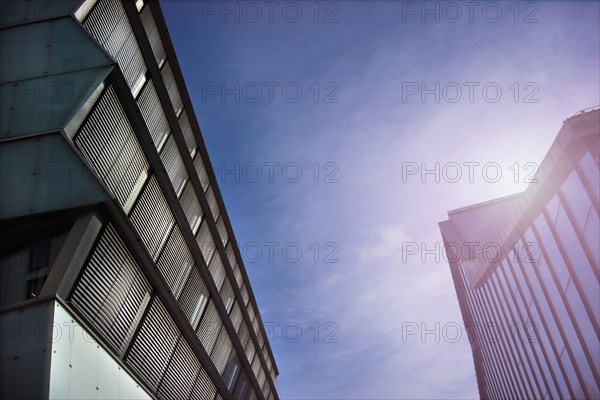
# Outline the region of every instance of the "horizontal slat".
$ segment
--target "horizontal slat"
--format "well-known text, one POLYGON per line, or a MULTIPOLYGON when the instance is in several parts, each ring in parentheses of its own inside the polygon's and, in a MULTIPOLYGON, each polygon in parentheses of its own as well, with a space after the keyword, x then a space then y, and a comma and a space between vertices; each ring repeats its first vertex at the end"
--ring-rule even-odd
POLYGON ((117 353, 122 354, 131 339, 132 334, 147 304, 150 294, 150 285, 138 269, 131 255, 112 226, 108 225, 103 233, 72 294, 70 300, 71 304, 84 318, 88 322, 101 332, 108 343, 117 353))

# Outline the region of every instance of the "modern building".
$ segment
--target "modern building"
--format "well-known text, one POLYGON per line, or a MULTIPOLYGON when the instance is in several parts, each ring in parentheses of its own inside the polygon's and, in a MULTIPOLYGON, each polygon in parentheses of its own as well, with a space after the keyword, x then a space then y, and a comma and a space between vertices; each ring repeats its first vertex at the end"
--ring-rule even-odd
POLYGON ((159 4, 155 1, 88 0, 42 1, 6 1, 0 2, 0 280, 1 369, 0 398, 7 399, 157 398, 162 399, 278 399, 275 384, 278 371, 245 269, 159 4))
POLYGON ((596 109, 580 113, 567 119, 535 175, 535 179, 523 193, 447 212, 449 220, 439 223, 461 311, 472 349, 480 396, 484 399, 567 399, 600 399, 599 378, 600 348, 599 336, 600 288, 599 152, 600 136, 600 111, 596 109))

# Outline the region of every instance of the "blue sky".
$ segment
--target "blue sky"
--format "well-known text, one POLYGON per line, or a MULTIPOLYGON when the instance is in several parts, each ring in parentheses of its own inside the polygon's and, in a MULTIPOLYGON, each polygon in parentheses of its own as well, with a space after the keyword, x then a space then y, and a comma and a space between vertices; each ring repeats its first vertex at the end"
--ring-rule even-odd
POLYGON ((464 327, 457 338, 462 321, 447 263, 440 252, 427 255, 422 249, 435 249, 441 240, 437 226, 449 210, 525 190, 527 173, 543 158, 564 120, 582 108, 600 104, 600 11, 597 2, 563 2, 517 3, 484 3, 472 12, 458 1, 461 14, 445 3, 427 2, 426 7, 440 13, 422 15, 421 2, 364 1, 251 3, 233 2, 162 1, 162 6, 180 63, 263 318, 273 332, 271 343, 281 373, 277 385, 281 399, 461 399, 478 397, 471 354, 464 327), (439 164, 439 173, 422 174, 423 167, 434 171, 439 164))

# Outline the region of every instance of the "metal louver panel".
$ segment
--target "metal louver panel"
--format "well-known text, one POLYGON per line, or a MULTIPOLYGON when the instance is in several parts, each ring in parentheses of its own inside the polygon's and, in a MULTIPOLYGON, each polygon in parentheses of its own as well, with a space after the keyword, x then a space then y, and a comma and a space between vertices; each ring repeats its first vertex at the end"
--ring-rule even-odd
POLYGON ((215 345, 210 357, 213 361, 213 362, 219 373, 223 376, 227 362, 231 353, 233 346, 231 341, 224 326, 223 326, 220 331, 215 345))
POLYGON ((243 319, 241 309, 238 303, 236 302, 232 308, 232 311, 230 317, 233 325, 236 332, 238 332, 243 319))
MULTIPOLYGON (((257 337, 258 343, 260 347, 263 352, 263 356, 264 354, 264 337, 262 336, 262 332, 259 332, 257 335, 257 337)), ((257 319, 258 321, 258 318, 257 319)))
POLYGON ((203 400, 210 399, 214 398, 216 392, 216 388, 214 384, 210 379, 208 375, 204 369, 201 369, 198 375, 196 380, 195 385, 189 398, 191 400, 203 400))
POLYGON ((247 342, 249 341, 249 332, 247 327, 245 324, 241 324, 240 328, 238 332, 238 336, 243 348, 246 349, 247 342))
POLYGON ((204 310, 208 302, 209 295, 208 291, 197 270, 194 268, 191 272, 187 282, 178 300, 193 328, 196 328, 204 310))
MULTIPOLYGON (((219 233, 220 238, 224 247, 225 246, 227 245, 229 239, 223 218, 221 215, 219 219, 216 223, 217 229, 219 233)), ((234 264, 230 264, 231 266, 236 265, 234 264)))
POLYGON ((189 152, 192 156, 194 155, 197 147, 197 145, 188 115, 185 109, 180 116, 178 120, 179 120, 179 124, 189 152))
POLYGON ((196 236, 196 241, 200 248, 206 264, 210 263, 215 252, 216 246, 209 229, 207 220, 204 219, 196 236))
POLYGON ((232 245, 230 241, 228 241, 226 246, 225 247, 225 253, 232 269, 236 269, 236 259, 234 251, 232 245))
POLYGON ((194 189, 193 185, 188 181, 188 182, 182 193, 180 201, 185 214, 191 229, 194 234, 196 234, 199 228, 202 221, 203 213, 199 202, 194 189))
POLYGON ((183 103, 173 73, 171 66, 169 61, 167 60, 161 70, 162 77, 170 98, 170 100, 176 115, 178 118, 183 108, 183 103))
POLYGON ((248 341, 244 350, 249 363, 251 363, 254 357, 255 353, 255 347, 253 344, 252 340, 248 340, 248 341))
POLYGON ((156 178, 153 175, 149 180, 133 210, 130 215, 130 219, 139 234, 153 259, 156 260, 162 247, 164 244, 171 229, 175 223, 174 218, 157 182, 156 178))
POLYGON ((161 159, 177 195, 179 196, 184 184, 189 178, 180 153, 174 138, 171 134, 160 154, 161 159))
POLYGON ((123 354, 130 341, 134 331, 149 301, 151 287, 139 270, 130 254, 112 226, 108 225, 101 237, 76 286, 70 298, 71 305, 92 325, 102 334, 104 338, 117 353, 123 354))
POLYGON ((120 0, 100 0, 88 15, 83 24, 98 41, 103 45, 110 55, 114 57, 117 61, 129 86, 134 92, 138 90, 143 82, 146 70, 146 65, 131 27, 122 4, 120 0))
POLYGON ((201 320, 199 327, 196 332, 201 342, 209 355, 214 345, 220 330, 223 324, 217 311, 213 301, 211 300, 208 304, 207 308, 201 320))
POLYGON ((137 195, 138 190, 143 184, 147 175, 148 163, 136 138, 133 130, 119 102, 113 87, 109 86, 101 96, 93 110, 77 133, 74 139, 75 143, 98 174, 112 191, 121 205, 127 210, 137 195))
POLYGON ((261 366, 260 368, 257 377, 258 382, 259 386, 264 393, 264 391, 266 376, 264 370, 261 366))
POLYGON ((145 318, 138 334, 126 359, 126 364, 130 366, 151 389, 155 393, 160 381, 166 369, 180 334, 177 328, 159 299, 155 297, 150 309, 145 318))
POLYGON ((259 325, 258 320, 255 314, 253 321, 252 319, 252 327, 255 334, 256 335, 258 335, 259 331, 259 325))
POLYGON ((149 80, 144 87, 137 99, 137 104, 139 108, 152 137, 153 142, 158 151, 161 149, 170 131, 169 125, 161 105, 152 80, 149 80))
POLYGON ((212 214, 215 221, 219 218, 220 212, 212 186, 211 185, 206 193, 206 198, 210 209, 212 214))
POLYGON ((163 65, 162 64, 166 59, 166 53, 158 30, 153 16, 150 7, 145 7, 142 11, 140 15, 144 29, 148 38, 154 55, 159 68, 163 65))
POLYGON ((201 368, 200 364, 189 345, 184 338, 180 336, 175 350, 166 370, 158 391, 159 398, 166 399, 187 399, 193 388, 198 374, 201 368))
POLYGON ((252 360, 251 367, 255 377, 257 377, 258 376, 260 367, 260 363, 258 354, 254 353, 253 362, 252 360))
POLYGON ((244 302, 244 306, 247 306, 249 301, 249 297, 247 289, 245 283, 243 283, 241 288, 240 290, 243 302, 244 302))
POLYGON ((229 279, 225 279, 224 284, 223 284, 221 289, 220 290, 220 294, 224 305, 227 312, 230 313, 232 309, 234 300, 234 296, 232 287, 230 281, 229 283, 229 279))
POLYGON ((197 174, 201 183, 203 191, 206 192, 207 189, 209 185, 209 180, 207 170, 204 164, 204 162, 200 154, 198 152, 194 158, 194 166, 197 174))
POLYGON ((179 296, 183 288, 189 274, 194 264, 194 260, 192 255, 178 226, 175 226, 165 245, 163 250, 158 259, 157 264, 159 270, 165 279, 175 298, 179 296))
POLYGON ((238 264, 235 264, 233 271, 234 276, 238 287, 241 287, 243 282, 243 278, 239 267, 238 264))
POLYGON ((217 253, 215 253, 208 267, 209 270, 217 288, 217 290, 220 290, 223 284, 226 274, 220 255, 217 253))
POLYGON ((248 304, 247 310, 248 316, 250 321, 253 321, 255 317, 255 313, 254 309, 251 304, 249 306, 248 304))

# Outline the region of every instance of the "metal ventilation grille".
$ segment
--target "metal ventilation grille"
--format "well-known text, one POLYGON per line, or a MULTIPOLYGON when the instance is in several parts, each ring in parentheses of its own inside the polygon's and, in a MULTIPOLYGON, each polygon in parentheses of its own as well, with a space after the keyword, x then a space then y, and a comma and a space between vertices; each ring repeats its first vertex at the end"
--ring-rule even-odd
POLYGON ((196 234, 202 220, 203 214, 202 210, 194 189, 193 185, 188 181, 188 183, 184 189, 180 201, 182 206, 185 214, 193 233, 196 234))
MULTIPOLYGON (((222 216, 221 215, 219 219, 216 223, 217 229, 219 233, 220 238, 224 247, 227 245, 229 239, 226 227, 222 216)), ((229 264, 233 266, 235 264, 229 264)))
POLYGON ((125 247, 112 225, 108 225, 106 229, 100 238, 96 248, 85 268, 71 296, 71 304, 85 319, 99 331, 114 350, 119 354, 123 354, 150 298, 150 285, 139 271, 132 257, 125 247))
POLYGON ((155 393, 160 381, 166 369, 180 334, 177 328, 159 299, 155 297, 150 310, 147 315, 142 325, 130 351, 126 359, 126 364, 130 366, 151 389, 155 393))
POLYGON ((227 313, 230 313, 232 309, 234 300, 234 296, 232 287, 230 281, 229 283, 229 279, 225 279, 224 283, 221 289, 220 290, 220 294, 226 309, 227 313))
POLYGON ((166 54, 161 38, 151 11, 149 7, 144 7, 140 15, 146 34, 147 35, 154 55, 159 68, 162 64, 166 58, 166 54))
POLYGON ((243 283, 241 288, 240 290, 243 302, 244 302, 244 306, 247 306, 249 301, 249 296, 245 283, 243 283))
POLYGON ((263 392, 264 393, 266 378, 266 376, 263 368, 261 366, 257 377, 257 378, 259 386, 263 392))
POLYGON ((130 217, 132 223, 140 235, 154 261, 156 260, 160 251, 164 244, 170 231, 174 225, 174 218, 157 182, 156 178, 153 175, 149 180, 138 201, 132 211, 130 217))
POLYGON ((240 341, 245 350, 247 348, 246 346, 249 339, 249 332, 247 326, 244 324, 242 324, 238 332, 238 336, 240 341))
MULTIPOLYGON (((259 346, 260 346, 261 350, 263 350, 263 356, 264 354, 264 337, 262 336, 262 332, 259 331, 258 335, 257 333, 257 338, 259 346)), ((258 318, 257 319, 258 321, 258 318)))
POLYGON ((211 261, 216 249, 215 243, 213 239, 209 229, 207 220, 204 219, 196 236, 196 241, 200 248, 206 264, 209 264, 211 261))
POLYGON ((223 325, 212 299, 208 304, 207 308, 201 321, 197 333, 200 340, 206 351, 210 354, 218 335, 219 331, 223 325))
POLYGON ((235 254, 230 241, 228 241, 226 246, 225 247, 225 253, 232 269, 235 269, 236 265, 236 261, 235 254))
POLYGON ((236 382, 237 377, 239 376, 240 366, 239 359, 235 351, 233 351, 228 362, 223 374, 223 380, 225 381, 226 385, 230 392, 233 392, 236 382))
POLYGON ((131 27, 122 4, 120 0, 100 0, 94 7, 83 23, 83 24, 98 41, 103 45, 110 55, 116 59, 130 88, 134 91, 143 83, 146 70, 146 65, 131 27))
POLYGON ((253 305, 249 305, 247 308, 247 310, 248 316, 250 321, 253 321, 255 317, 255 312, 253 307, 251 306, 253 305))
POLYGON ((139 108, 152 137, 153 142, 158 151, 161 149, 170 131, 169 125, 161 105, 152 80, 149 80, 144 87, 137 99, 137 104, 139 108))
POLYGON ((214 384, 210 379, 208 375, 204 369, 201 369, 196 380, 195 385, 189 398, 191 400, 200 400, 213 399, 216 392, 216 388, 214 384))
POLYGON ((230 316, 231 320, 236 332, 238 332, 243 319, 242 318, 242 314, 241 309, 238 304, 237 301, 234 305, 230 316))
POLYGON ((185 109, 179 117, 179 124, 187 146, 188 152, 192 155, 194 154, 197 147, 196 141, 194 135, 188 115, 185 109))
POLYGON ((210 356, 213 362, 219 373, 223 376, 223 374, 233 347, 231 340, 228 335, 226 330, 224 326, 223 326, 220 331, 214 348, 210 356))
POLYGON ((259 326, 257 317, 255 316, 253 320, 252 321, 252 327, 254 331, 255 335, 258 335, 259 331, 259 326))
POLYGON ((166 399, 187 399, 193 388, 198 374, 201 368, 200 364, 190 347, 183 337, 180 337, 170 362, 166 370, 158 391, 159 398, 166 399))
POLYGON ((173 135, 171 135, 168 139, 160 154, 161 159, 177 195, 179 196, 184 184, 189 178, 184 165, 183 160, 179 151, 173 135))
POLYGON ((212 214, 215 221, 219 218, 220 212, 216 199, 212 186, 211 186, 206 193, 206 198, 210 209, 212 214))
POLYGON ((272 366, 272 362, 270 357, 265 357, 266 361, 267 368, 272 379, 274 379, 274 375, 272 366))
POLYGON ((260 363, 258 354, 256 354, 253 359, 251 367, 255 377, 258 376, 260 367, 260 363))
POLYGON ((167 60, 162 68, 161 73, 162 77, 170 98, 171 103, 175 112, 176 116, 180 117, 179 116, 183 108, 183 103, 173 73, 171 66, 169 61, 167 60))
POLYGON ((243 279, 240 268, 238 265, 239 264, 235 264, 233 271, 234 276, 238 287, 241 287, 243 282, 243 279))
POLYGON ((178 300, 193 328, 195 329, 206 306, 208 301, 209 295, 208 291, 197 270, 194 268, 191 272, 187 282, 178 300))
POLYGON ((207 171, 204 165, 203 159, 199 153, 197 153, 194 159, 194 166, 197 174, 201 183, 203 191, 206 192, 207 189, 209 185, 209 179, 207 171))
POLYGON ((133 130, 118 100, 113 87, 109 86, 99 99, 95 107, 77 133, 75 137, 75 143, 98 174, 112 191, 119 202, 124 208, 128 208, 135 197, 147 174, 148 164, 136 138, 133 130))
POLYGON ((217 290, 220 290, 223 284, 223 282, 226 276, 226 273, 223 266, 222 261, 218 253, 215 253, 209 266, 209 270, 217 288, 217 290))
POLYGON ((247 344, 245 348, 245 353, 249 363, 251 363, 254 357, 255 353, 255 348, 253 344, 252 340, 248 340, 247 344))
POLYGON ((163 250, 158 259, 157 264, 158 268, 176 299, 182 290, 189 274, 194 264, 194 260, 192 255, 178 226, 175 226, 165 245, 163 250))

